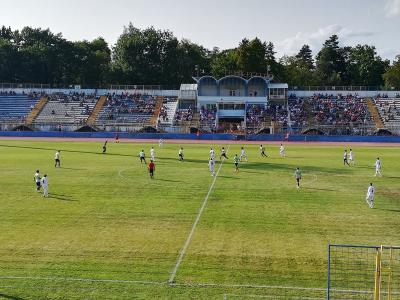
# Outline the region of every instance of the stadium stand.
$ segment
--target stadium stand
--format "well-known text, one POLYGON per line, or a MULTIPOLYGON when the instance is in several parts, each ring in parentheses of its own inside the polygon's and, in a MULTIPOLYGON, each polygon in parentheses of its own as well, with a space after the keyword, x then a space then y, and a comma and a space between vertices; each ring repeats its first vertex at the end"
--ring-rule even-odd
POLYGON ((34 123, 45 124, 52 124, 56 123, 67 124, 84 124, 91 113, 98 99, 98 97, 94 95, 87 95, 79 93, 71 93, 67 94, 59 93, 55 93, 48 96, 49 100, 35 120, 34 123))
POLYGON ((272 115, 268 109, 269 108, 264 105, 266 104, 247 104, 246 111, 246 120, 247 134, 256 133, 264 127, 269 126, 270 126, 271 120, 271 115, 272 115))
POLYGON ((29 113, 26 118, 26 125, 31 125, 36 118, 40 113, 48 101, 48 99, 47 95, 43 95, 37 103, 36 103, 34 107, 29 113))
POLYGON ((172 125, 177 108, 178 102, 177 98, 165 98, 161 107, 158 119, 158 124, 161 125, 172 125))
POLYGON ((174 124, 179 124, 183 122, 189 122, 193 120, 194 112, 194 110, 190 107, 187 109, 177 109, 174 118, 174 124))
POLYGON ((87 120, 87 124, 89 125, 93 125, 95 124, 99 114, 102 110, 104 106, 107 101, 107 96, 103 95, 104 96, 100 96, 100 97, 96 104, 87 120))
POLYGON ((216 129, 216 123, 217 107, 215 106, 207 108, 207 107, 202 106, 200 109, 199 119, 200 123, 200 127, 202 131, 207 132, 214 132, 216 129))
POLYGON ((107 97, 107 101, 103 108, 99 113, 97 123, 102 125, 111 124, 136 124, 140 123, 144 124, 149 122, 154 113, 156 104, 156 98, 148 95, 134 94, 123 94, 119 95, 115 94, 109 94, 107 97))
POLYGON ((150 124, 151 126, 155 127, 158 125, 159 117, 160 114, 163 106, 164 98, 160 96, 158 96, 157 98, 156 96, 155 107, 153 111, 153 114, 150 119, 150 124))
POLYGON ((17 94, 14 92, 0 92, 0 119, 4 121, 24 121, 27 116, 30 112, 35 106, 38 101, 39 101, 40 95, 36 93, 28 94, 17 94))
POLYGON ((375 126, 378 129, 385 127, 380 116, 380 114, 376 105, 375 106, 375 102, 370 98, 367 98, 366 100, 367 106, 371 115, 373 122, 374 120, 375 126))
MULTIPOLYGON (((317 94, 308 98, 298 98, 294 96, 290 97, 289 101, 290 121, 292 122, 292 126, 329 125, 334 125, 339 126, 343 125, 347 126, 351 124, 353 125, 372 124, 372 118, 369 111, 366 100, 353 95, 343 96, 339 95, 335 96, 317 94)), ((284 122, 288 112, 281 108, 275 108, 274 122, 284 122)))
POLYGON ((396 97, 397 98, 389 98, 378 96, 374 98, 375 102, 375 103, 385 127, 390 127, 399 126, 400 122, 400 98, 396 97))

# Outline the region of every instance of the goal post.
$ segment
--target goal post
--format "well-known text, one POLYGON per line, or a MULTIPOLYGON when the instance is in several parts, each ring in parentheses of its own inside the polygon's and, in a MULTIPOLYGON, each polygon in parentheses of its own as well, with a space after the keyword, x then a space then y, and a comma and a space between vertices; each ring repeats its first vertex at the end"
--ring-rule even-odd
POLYGON ((328 249, 327 299, 353 299, 390 300, 400 299, 400 247, 392 246, 370 246, 329 244, 328 249))

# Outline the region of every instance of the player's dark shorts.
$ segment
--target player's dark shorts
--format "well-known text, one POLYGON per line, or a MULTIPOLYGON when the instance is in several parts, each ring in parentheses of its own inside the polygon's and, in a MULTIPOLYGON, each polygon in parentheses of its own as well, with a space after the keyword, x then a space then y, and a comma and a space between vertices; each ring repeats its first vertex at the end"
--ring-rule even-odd
POLYGON ((183 155, 181 154, 179 154, 179 158, 183 160, 183 155))
POLYGON ((60 163, 60 159, 55 159, 56 164, 57 163, 60 163))
POLYGON ((227 158, 226 154, 224 153, 220 155, 222 156, 220 157, 224 157, 227 158))
POLYGON ((41 183, 40 182, 36 182, 37 189, 40 189, 41 185, 41 183))
POLYGON ((234 163, 236 168, 238 167, 238 163, 234 163))
POLYGON ((300 182, 300 178, 296 178, 296 181, 299 183, 300 182))
POLYGON ((140 161, 143 162, 141 161, 145 161, 145 157, 140 157, 140 161))
POLYGON ((149 171, 150 175, 154 175, 154 169, 149 169, 149 171))

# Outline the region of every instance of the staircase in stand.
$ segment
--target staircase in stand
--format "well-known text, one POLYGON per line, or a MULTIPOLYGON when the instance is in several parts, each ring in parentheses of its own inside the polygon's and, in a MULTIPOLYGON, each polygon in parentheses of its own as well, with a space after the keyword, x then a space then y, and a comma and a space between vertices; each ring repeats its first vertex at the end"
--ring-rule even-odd
POLYGON ((159 114, 160 114, 163 103, 164 98, 162 96, 158 96, 156 99, 156 103, 155 108, 153 115, 150 120, 150 125, 155 127, 157 126, 159 114))
POLYGON ((26 119, 26 123, 27 125, 31 125, 35 119, 39 114, 47 103, 48 102, 48 98, 46 96, 42 96, 39 101, 38 101, 34 107, 27 116, 26 119))
POLYGON ((366 99, 367 106, 370 112, 372 118, 374 122, 377 129, 383 128, 385 127, 383 123, 378 110, 374 102, 371 98, 367 98, 369 99, 366 99))
POLYGON ((192 120, 191 122, 191 126, 197 128, 201 127, 200 126, 200 115, 198 111, 196 111, 198 110, 194 111, 192 120))
POLYGON ((87 120, 87 124, 92 126, 96 124, 95 123, 100 112, 103 108, 107 100, 107 96, 105 95, 101 96, 100 97, 92 111, 87 120))

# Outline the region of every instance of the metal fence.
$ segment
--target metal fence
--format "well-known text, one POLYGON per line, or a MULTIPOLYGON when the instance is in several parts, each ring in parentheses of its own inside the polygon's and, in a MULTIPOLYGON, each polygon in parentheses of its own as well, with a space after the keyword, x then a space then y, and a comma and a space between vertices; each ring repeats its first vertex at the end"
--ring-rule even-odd
POLYGON ((400 300, 400 247, 384 246, 367 246, 345 245, 329 245, 328 254, 328 276, 327 299, 349 299, 400 300))
POLYGON ((395 88, 376 86, 290 86, 288 91, 356 91, 395 91, 395 88))

